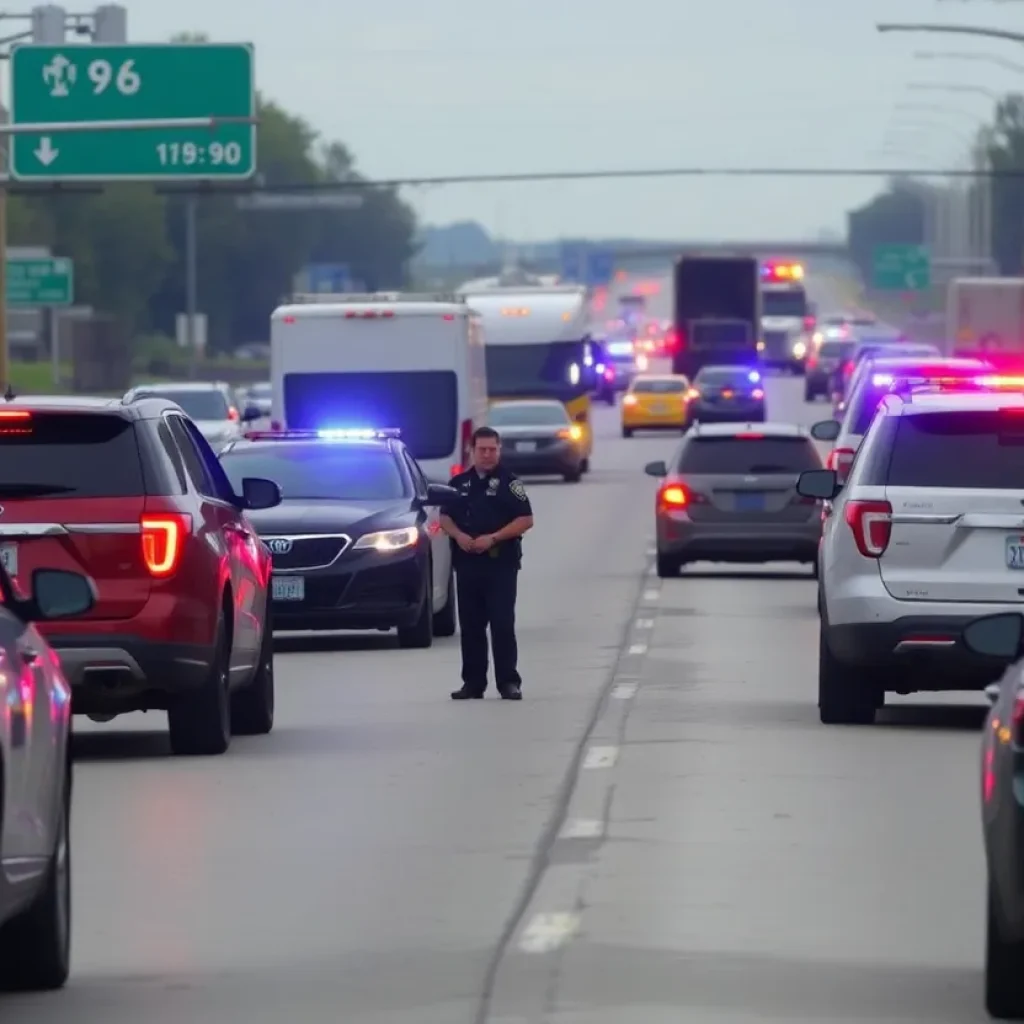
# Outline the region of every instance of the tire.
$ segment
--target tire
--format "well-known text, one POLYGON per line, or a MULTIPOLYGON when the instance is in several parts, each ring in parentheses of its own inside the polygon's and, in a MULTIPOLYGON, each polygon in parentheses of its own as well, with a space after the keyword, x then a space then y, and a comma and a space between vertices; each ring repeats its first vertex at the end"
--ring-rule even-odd
POLYGON ((447 600, 442 609, 434 614, 432 628, 434 637, 452 637, 456 631, 456 593, 454 571, 450 566, 447 588, 447 600))
POLYGON ((428 566, 427 579, 425 585, 425 593, 417 619, 411 626, 399 627, 397 632, 399 647, 403 649, 420 649, 431 648, 433 641, 433 610, 431 576, 431 571, 428 566))
POLYGON ((804 394, 804 402, 807 403, 816 401, 817 397, 817 392, 806 386, 805 385, 804 394))
POLYGON ((862 673, 835 658, 828 645, 826 625, 822 620, 819 632, 819 661, 818 696, 819 715, 822 725, 868 725, 873 724, 878 703, 877 689, 866 684, 862 673))
POLYGON ((218 618, 213 663, 206 679, 200 688, 194 692, 183 695, 170 706, 168 714, 171 751, 177 756, 215 756, 225 753, 231 742, 231 704, 228 689, 230 654, 225 617, 222 609, 218 618))
POLYGON ((579 483, 582 477, 582 470, 579 468, 575 469, 577 470, 569 471, 563 474, 563 480, 567 483, 579 483))
POLYGON ((660 579, 677 577, 681 568, 682 562, 677 558, 660 554, 656 556, 656 574, 660 579))
POLYGON ((590 469, 590 461, 589 457, 585 457, 585 458, 581 460, 580 467, 581 474, 589 473, 590 469))
POLYGON ((71 803, 71 776, 70 765, 63 796, 55 846, 42 888, 27 908, 0 928, 0 991, 51 991, 63 987, 70 973, 71 891, 70 809, 71 803))
POLYGON ((819 580, 819 565, 817 560, 810 563, 811 578, 815 580, 819 580))
POLYGON ((985 972, 985 1006, 989 1015, 996 1020, 1024 1020, 1024 974, 1021 970, 1021 965, 1024 961, 1024 941, 1007 941, 1001 936, 998 912, 998 900, 990 877, 987 889, 985 972))
POLYGON ((251 682, 242 689, 231 694, 230 722, 233 735, 267 735, 273 730, 275 710, 275 692, 272 615, 269 600, 265 618, 263 637, 259 654, 258 666, 251 682))
POLYGON ((634 432, 631 428, 622 427, 622 437, 627 439, 633 437, 634 432))

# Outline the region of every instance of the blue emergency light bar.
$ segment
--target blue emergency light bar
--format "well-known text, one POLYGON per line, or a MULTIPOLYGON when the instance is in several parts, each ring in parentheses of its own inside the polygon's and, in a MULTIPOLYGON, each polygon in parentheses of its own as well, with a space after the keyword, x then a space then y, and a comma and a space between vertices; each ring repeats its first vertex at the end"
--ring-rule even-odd
POLYGON ((380 429, 362 428, 344 428, 338 429, 304 430, 254 431, 243 434, 246 440, 257 441, 279 440, 283 441, 306 440, 379 440, 400 438, 402 432, 397 428, 380 429))

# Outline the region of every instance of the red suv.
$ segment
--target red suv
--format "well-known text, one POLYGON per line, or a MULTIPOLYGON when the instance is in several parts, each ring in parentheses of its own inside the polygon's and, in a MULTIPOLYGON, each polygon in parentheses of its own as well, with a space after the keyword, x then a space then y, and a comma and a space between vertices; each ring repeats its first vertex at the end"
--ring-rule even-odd
POLYGON ((278 505, 281 490, 271 480, 245 479, 242 496, 235 493, 208 443, 177 405, 165 399, 25 398, 0 403, 0 559, 21 591, 37 568, 71 570, 91 579, 95 600, 89 613, 38 626, 58 653, 73 693, 73 710, 99 721, 139 710, 167 710, 172 751, 185 755, 223 754, 233 734, 266 734, 272 729, 274 710, 272 639, 268 597, 271 557, 244 512, 278 505))

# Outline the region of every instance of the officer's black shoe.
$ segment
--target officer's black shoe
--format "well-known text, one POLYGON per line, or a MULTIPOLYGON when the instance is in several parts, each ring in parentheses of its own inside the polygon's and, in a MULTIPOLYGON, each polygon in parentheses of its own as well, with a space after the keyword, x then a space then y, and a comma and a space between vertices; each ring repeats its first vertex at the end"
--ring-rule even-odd
POLYGON ((452 700, 462 700, 483 699, 484 695, 483 691, 464 686, 450 694, 452 700))
POLYGON ((519 684, 511 684, 500 691, 501 697, 506 700, 522 700, 522 694, 519 684))

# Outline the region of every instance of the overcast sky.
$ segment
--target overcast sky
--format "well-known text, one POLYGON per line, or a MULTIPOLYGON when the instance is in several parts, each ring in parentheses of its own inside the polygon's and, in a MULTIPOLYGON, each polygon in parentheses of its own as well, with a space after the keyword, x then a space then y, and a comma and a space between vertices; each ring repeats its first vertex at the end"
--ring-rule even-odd
MULTIPOLYGON (((1024 45, 955 35, 879 35, 876 21, 926 21, 1024 29, 1024 4, 943 0, 591 0, 389 0, 385 3, 348 3, 337 0, 248 0, 243 5, 192 0, 126 0, 132 39, 157 42, 180 30, 203 31, 216 41, 250 41, 256 46, 258 83, 265 93, 351 147, 363 172, 374 177, 686 166, 947 166, 959 159, 973 127, 988 115, 992 103, 980 94, 908 92, 912 82, 942 82, 1008 91, 1024 77, 990 62, 916 59, 915 52, 974 52, 1024 62, 1024 45), (903 140, 900 154, 880 152, 888 134, 903 140), (942 108, 936 111, 898 110, 906 103, 942 108)), ((845 211, 867 199, 881 184, 873 179, 722 179, 718 178, 439 187, 407 193, 423 219, 437 224, 474 217, 491 230, 521 239, 571 235, 626 235, 690 239, 797 238, 845 230, 845 211)))

